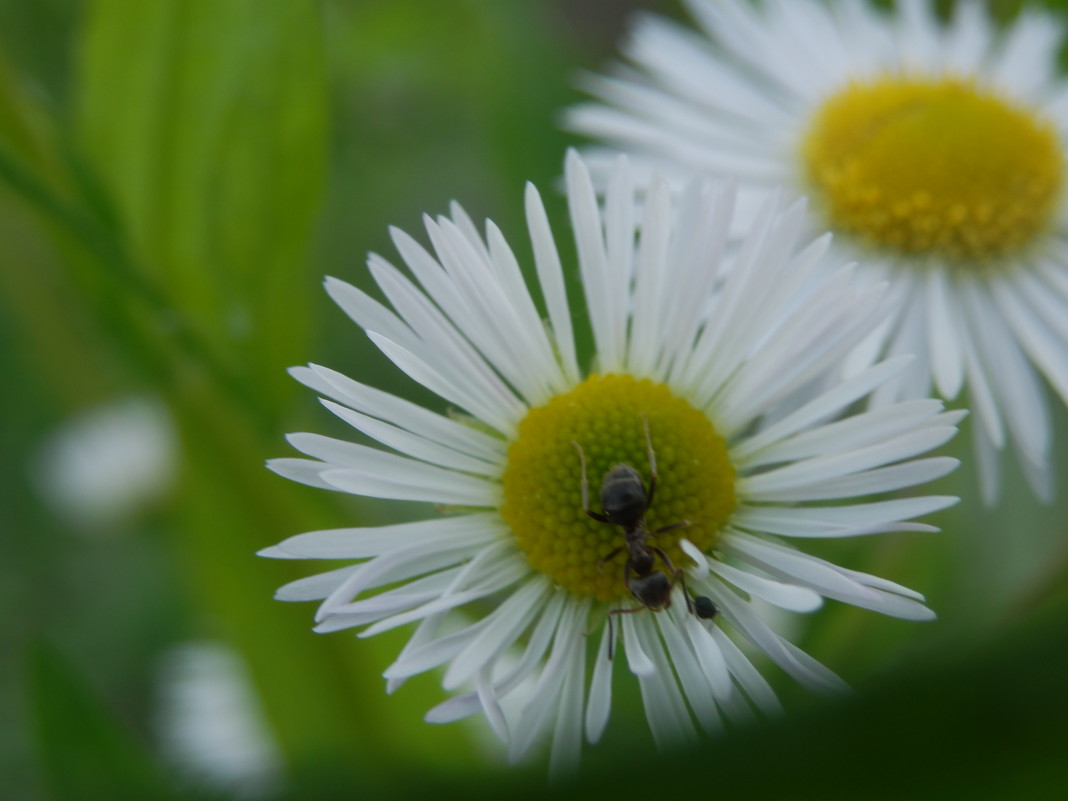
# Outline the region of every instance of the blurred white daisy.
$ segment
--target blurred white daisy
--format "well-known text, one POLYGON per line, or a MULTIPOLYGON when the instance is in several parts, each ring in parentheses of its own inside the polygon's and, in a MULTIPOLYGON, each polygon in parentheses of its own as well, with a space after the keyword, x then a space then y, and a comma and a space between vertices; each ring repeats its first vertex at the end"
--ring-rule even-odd
MULTIPOLYGON (((1002 31, 996 33, 979 2, 961 2, 945 25, 925 0, 905 0, 887 15, 861 0, 820 3, 809 0, 685 0, 704 34, 649 16, 640 19, 624 48, 631 65, 612 77, 589 77, 585 87, 602 102, 572 108, 566 120, 569 127, 634 155, 636 172, 656 168, 678 177, 704 172, 738 177, 741 209, 756 203, 774 187, 784 186, 812 197, 815 228, 835 231, 838 258, 860 260, 861 275, 889 281, 897 310, 856 353, 852 365, 866 364, 878 354, 916 353, 914 366, 881 388, 877 400, 927 396, 932 384, 943 397, 954 400, 964 388, 978 417, 973 426, 985 499, 997 497, 997 454, 1010 440, 1038 497, 1049 498, 1050 413, 1040 374, 1068 401, 1068 219, 1064 197, 1065 144, 1068 140, 1068 84, 1059 78, 1055 59, 1064 35, 1061 21, 1029 8, 1002 31)), ((591 152, 591 164, 603 171, 608 160, 591 152)))
POLYGON ((276 797, 282 784, 282 758, 259 705, 245 666, 236 650, 222 642, 200 641, 183 643, 165 651, 160 672, 159 711, 157 725, 161 749, 165 757, 199 789, 224 790, 236 798, 276 797))
POLYGON ((173 482, 177 464, 177 445, 173 422, 166 407, 157 399, 131 396, 94 407, 68 420, 47 438, 37 453, 33 469, 38 491, 54 510, 78 530, 96 534, 109 534, 120 531, 127 519, 161 500, 173 482))
POLYGON ((841 687, 838 677, 773 631, 753 604, 762 600, 797 613, 813 611, 823 596, 902 618, 931 619, 919 593, 806 555, 779 538, 843 537, 932 527, 906 521, 952 504, 956 498, 934 496, 871 501, 870 496, 920 484, 954 469, 953 458, 916 458, 950 438, 962 413, 943 412, 940 400, 916 400, 826 423, 899 373, 908 357, 879 362, 761 426, 761 420, 828 370, 883 318, 882 287, 857 290, 850 267, 822 270, 828 236, 799 247, 805 207, 768 202, 736 255, 738 269, 722 271, 722 251, 732 219, 733 190, 697 183, 675 200, 666 181, 648 186, 640 217, 627 163, 620 159, 610 179, 603 214, 585 164, 572 152, 566 163, 567 194, 593 348, 592 369, 583 367, 558 254, 538 192, 527 186, 526 208, 542 311, 501 232, 488 222, 484 239, 462 210, 425 223, 433 254, 396 229, 392 239, 415 280, 374 254, 369 268, 390 307, 340 280, 327 281, 328 292, 399 368, 459 411, 442 415, 318 366, 293 370, 298 379, 328 398, 326 408, 389 450, 308 434, 291 435, 290 442, 311 459, 275 459, 275 472, 314 486, 368 496, 438 504, 453 512, 413 523, 304 533, 262 553, 273 557, 365 560, 281 588, 283 600, 319 600, 318 632, 364 626, 363 637, 410 623, 419 624, 398 658, 385 672, 390 692, 412 675, 442 667, 444 688, 459 692, 426 716, 439 723, 482 712, 517 760, 540 740, 551 739, 551 767, 568 767, 579 755, 583 728, 589 741, 599 740, 609 717, 612 689, 608 618, 614 622, 615 652, 637 677, 653 735, 660 745, 720 727, 722 714, 736 720, 778 707, 773 692, 736 643, 747 641, 794 678, 815 690, 841 687), (644 523, 657 535, 636 534, 652 550, 653 565, 627 559, 623 527, 593 519, 583 511, 583 461, 589 478, 592 513, 602 515, 601 480, 614 464, 630 465, 640 481, 638 516, 651 488, 654 459, 657 483, 644 523), (627 578, 651 609, 670 585, 671 608, 649 612, 628 590, 627 578), (671 565, 688 570, 685 583, 700 606, 692 613, 671 565))

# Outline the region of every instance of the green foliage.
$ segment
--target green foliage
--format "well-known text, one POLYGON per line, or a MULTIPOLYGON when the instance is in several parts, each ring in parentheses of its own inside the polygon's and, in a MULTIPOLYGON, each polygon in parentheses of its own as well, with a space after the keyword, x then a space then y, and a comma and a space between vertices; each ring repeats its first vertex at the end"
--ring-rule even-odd
POLYGON ((56 799, 79 799, 97 801, 144 798, 165 800, 180 797, 172 791, 174 779, 156 764, 149 751, 92 692, 59 653, 45 646, 38 646, 30 656, 31 706, 38 751, 49 791, 56 799))
POLYGON ((210 349, 243 379, 256 381, 259 403, 278 408, 282 366, 306 354, 309 280, 304 269, 310 230, 321 201, 327 153, 326 83, 320 11, 310 3, 240 1, 131 3, 103 0, 90 6, 83 34, 76 114, 77 140, 96 177, 107 187, 136 269, 185 314, 186 321, 210 349))

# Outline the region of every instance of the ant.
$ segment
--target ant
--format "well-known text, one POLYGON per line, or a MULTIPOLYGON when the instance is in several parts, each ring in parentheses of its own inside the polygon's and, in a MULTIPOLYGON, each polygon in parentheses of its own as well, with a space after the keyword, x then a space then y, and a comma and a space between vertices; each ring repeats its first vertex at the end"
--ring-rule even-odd
POLYGON ((647 542, 649 537, 691 525, 692 521, 684 520, 651 531, 646 524, 645 515, 652 505, 657 483, 656 461, 647 416, 642 413, 650 473, 648 489, 635 467, 621 463, 613 466, 604 477, 600 492, 602 513, 590 509, 585 453, 577 442, 571 441, 580 458, 582 503, 585 514, 598 522, 621 526, 626 541, 600 560, 600 566, 624 550, 628 553, 623 572, 624 584, 641 606, 609 610, 609 637, 608 654, 612 659, 612 615, 636 613, 646 609, 657 611, 671 607, 671 593, 676 583, 681 584, 689 612, 702 619, 712 619, 718 612, 712 600, 702 595, 693 600, 687 588, 683 570, 676 568, 667 554, 660 548, 647 542), (656 567, 657 556, 666 568, 666 573, 656 567))

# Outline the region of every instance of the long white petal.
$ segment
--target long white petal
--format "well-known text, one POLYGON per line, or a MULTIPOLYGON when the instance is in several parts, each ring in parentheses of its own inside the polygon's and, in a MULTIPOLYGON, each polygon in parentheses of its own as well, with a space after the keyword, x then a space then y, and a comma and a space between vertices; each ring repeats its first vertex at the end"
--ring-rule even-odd
POLYGON ((473 458, 426 438, 352 410, 331 401, 323 400, 323 405, 341 419, 382 444, 417 460, 437 465, 448 469, 495 477, 501 473, 499 466, 473 458))
POLYGON ((939 446, 956 434, 956 428, 949 426, 937 426, 917 431, 913 430, 898 435, 889 440, 843 453, 813 457, 779 468, 742 479, 739 483, 739 492, 758 497, 795 489, 806 486, 818 486, 822 483, 916 456, 939 446))
POLYGON ((951 279, 947 271, 942 269, 929 269, 926 290, 928 295, 927 316, 927 328, 929 339, 931 369, 936 387, 941 395, 948 399, 956 398, 962 386, 964 374, 963 366, 964 360, 961 344, 959 340, 962 324, 954 296, 955 286, 950 286, 951 279))
POLYGON ((550 588, 550 583, 547 577, 539 575, 528 581, 487 616, 487 626, 450 665, 441 684, 447 690, 454 690, 499 656, 506 648, 513 644, 533 620, 550 588))
POLYGON ((810 538, 855 536, 862 531, 873 533, 878 530, 905 530, 894 527, 912 518, 921 517, 959 502, 958 498, 951 496, 922 496, 914 498, 903 498, 864 504, 822 507, 741 506, 735 509, 731 519, 732 526, 750 530, 785 536, 810 538))
MULTIPOLYGON (((751 500, 766 502, 793 502, 837 499, 884 493, 929 482, 948 474, 959 466, 960 460, 949 457, 931 457, 856 473, 814 484, 809 484, 752 494, 751 500)), ((739 491, 743 482, 739 481, 738 485, 739 491)))
POLYGON ((612 662, 609 658, 608 649, 608 630, 606 625, 603 631, 595 658, 593 674, 591 679, 585 721, 587 740, 592 744, 599 742, 607 725, 611 708, 612 662))
POLYGON ((313 364, 306 368, 291 368, 290 373, 307 386, 362 413, 370 415, 484 461, 496 464, 503 463, 506 447, 506 442, 465 423, 437 414, 421 406, 391 394, 357 382, 331 369, 313 364))
POLYGON ((734 567, 722 562, 713 562, 712 571, 722 579, 749 594, 781 608, 802 613, 812 612, 822 606, 822 599, 819 594, 807 588, 768 579, 734 567))
POLYGON ((453 545, 486 544, 502 536, 506 528, 496 513, 478 513, 463 516, 441 517, 413 522, 374 527, 346 528, 315 531, 293 536, 270 548, 262 550, 259 555, 290 559, 355 559, 370 558, 400 547, 424 547, 434 543, 446 541, 453 545))
POLYGON ((562 360, 565 373, 570 381, 577 382, 579 378, 573 329, 560 260, 540 196, 533 185, 528 183, 525 192, 525 211, 539 283, 543 293, 556 346, 562 360))

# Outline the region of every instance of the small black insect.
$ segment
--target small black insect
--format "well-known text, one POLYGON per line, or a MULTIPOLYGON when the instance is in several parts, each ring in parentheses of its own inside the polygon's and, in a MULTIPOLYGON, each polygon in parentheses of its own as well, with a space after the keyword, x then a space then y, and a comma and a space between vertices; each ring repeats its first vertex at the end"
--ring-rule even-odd
POLYGON ((626 541, 600 560, 601 566, 622 551, 627 551, 623 574, 624 584, 641 606, 609 610, 609 658, 612 658, 612 615, 633 613, 645 610, 657 611, 671 607, 671 593, 676 583, 681 584, 689 611, 703 619, 713 618, 717 612, 715 605, 709 598, 702 596, 692 599, 686 587, 684 571, 675 567, 668 555, 660 548, 647 542, 649 538, 673 530, 691 525, 691 521, 683 520, 651 531, 646 524, 645 515, 652 505, 657 483, 656 461, 647 417, 642 413, 650 473, 648 489, 636 468, 622 463, 614 465, 604 477, 600 491, 601 513, 590 509, 585 453, 578 442, 571 442, 580 456, 582 501, 585 514, 599 522, 621 526, 626 541), (658 557, 665 570, 656 568, 658 557))
POLYGON ((718 613, 718 609, 711 599, 706 596, 698 596, 693 599, 694 612, 698 618, 705 619, 713 619, 718 613))

